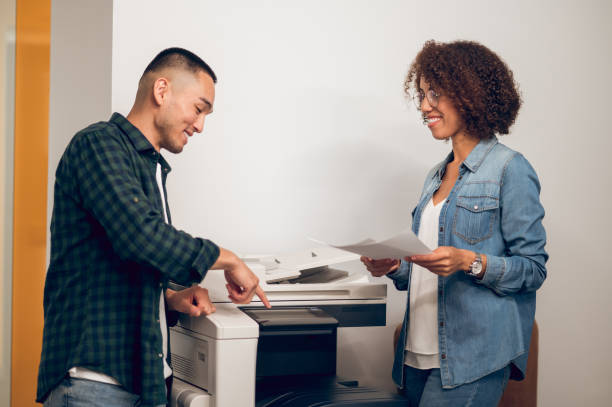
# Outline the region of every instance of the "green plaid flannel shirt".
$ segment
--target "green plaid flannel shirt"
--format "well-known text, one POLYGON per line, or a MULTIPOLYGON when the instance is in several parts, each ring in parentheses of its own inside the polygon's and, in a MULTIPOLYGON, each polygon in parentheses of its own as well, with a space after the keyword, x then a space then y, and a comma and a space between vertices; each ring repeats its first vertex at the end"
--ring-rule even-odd
POLYGON ((75 135, 63 155, 57 169, 51 230, 51 258, 45 284, 43 345, 38 380, 37 401, 42 402, 51 390, 63 379, 72 366, 84 367, 113 377, 130 392, 141 395, 143 405, 166 403, 162 342, 159 318, 159 299, 169 280, 188 286, 192 283, 201 281, 219 255, 219 248, 208 240, 194 237, 167 224, 163 219, 162 203, 155 176, 157 163, 161 163, 163 187, 170 167, 139 130, 120 114, 114 113, 109 121, 93 124, 75 135))

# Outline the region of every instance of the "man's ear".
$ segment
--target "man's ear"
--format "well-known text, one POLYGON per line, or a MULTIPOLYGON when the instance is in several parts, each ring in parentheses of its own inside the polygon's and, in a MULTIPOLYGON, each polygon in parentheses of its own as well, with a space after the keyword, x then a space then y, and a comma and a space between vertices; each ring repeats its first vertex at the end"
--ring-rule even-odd
POLYGON ((156 79, 153 85, 153 99, 157 106, 161 106, 167 98, 169 91, 169 79, 162 77, 156 79))

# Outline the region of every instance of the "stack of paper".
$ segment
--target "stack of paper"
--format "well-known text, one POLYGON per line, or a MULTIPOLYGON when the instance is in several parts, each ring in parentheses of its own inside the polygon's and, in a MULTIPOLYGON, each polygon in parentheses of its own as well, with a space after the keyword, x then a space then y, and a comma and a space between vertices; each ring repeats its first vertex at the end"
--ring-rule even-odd
POLYGON ((351 252, 374 259, 402 259, 408 256, 431 253, 431 251, 409 228, 392 237, 387 239, 377 241, 369 238, 353 244, 343 245, 332 244, 311 238, 309 239, 315 242, 351 252))

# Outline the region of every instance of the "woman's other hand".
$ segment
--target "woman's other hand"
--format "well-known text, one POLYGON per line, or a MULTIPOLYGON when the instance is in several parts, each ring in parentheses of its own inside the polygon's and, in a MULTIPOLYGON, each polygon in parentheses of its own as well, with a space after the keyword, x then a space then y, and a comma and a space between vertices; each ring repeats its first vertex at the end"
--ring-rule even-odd
MULTIPOLYGON (((476 257, 476 253, 469 250, 458 249, 450 246, 441 246, 434 250, 432 254, 411 256, 404 259, 410 261, 421 266, 436 274, 446 277, 460 270, 469 270, 472 263, 476 257)), ((482 255, 483 265, 483 273, 486 266, 486 256, 482 255)))
POLYGON ((400 260, 394 259, 373 259, 368 257, 362 256, 360 259, 364 264, 369 272, 375 277, 380 277, 385 275, 398 269, 400 264, 400 260))

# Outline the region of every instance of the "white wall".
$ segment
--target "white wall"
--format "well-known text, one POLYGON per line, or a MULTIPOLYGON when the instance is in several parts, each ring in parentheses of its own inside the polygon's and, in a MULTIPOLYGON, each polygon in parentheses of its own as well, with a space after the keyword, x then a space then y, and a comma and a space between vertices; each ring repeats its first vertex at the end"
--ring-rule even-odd
MULTIPOLYGON (((109 119, 111 114, 111 105, 112 17, 113 6, 111 0, 63 0, 52 1, 51 10, 50 88, 49 136, 48 199, 48 226, 51 219, 55 174, 58 163, 69 141, 76 132, 92 123, 109 119)), ((51 245, 47 244, 47 255, 51 245)))
MULTIPOLYGON (((612 145, 607 129, 608 101, 612 86, 609 76, 612 66, 612 29, 607 23, 612 15, 612 4, 604 1, 528 1, 508 2, 472 1, 405 2, 335 1, 184 1, 179 2, 119 0, 114 1, 112 57, 112 109, 126 114, 131 106, 139 76, 150 59, 163 48, 176 45, 191 49, 209 62, 219 76, 215 113, 208 118, 203 135, 194 137, 181 155, 168 157, 174 169, 169 181, 170 204, 176 226, 239 252, 280 252, 310 247, 306 236, 342 239, 389 234, 406 227, 427 169, 444 156, 451 145, 434 142, 402 95, 402 80, 413 57, 426 40, 476 39, 498 52, 515 72, 525 103, 512 134, 501 141, 523 152, 540 175, 549 241, 549 278, 539 294, 537 317, 541 328, 539 400, 541 405, 605 405, 612 394, 607 366, 612 363, 610 301, 607 289, 610 218, 605 215, 612 185, 606 157, 612 145)), ((349 329, 340 334, 344 358, 339 373, 362 379, 362 383, 390 388, 391 331, 402 315, 404 295, 390 290, 387 328, 349 329)), ((56 152, 64 149, 66 139, 52 132, 51 146, 56 152)), ((84 125, 79 114, 60 119, 64 126, 84 125)), ((74 62, 88 49, 65 50, 74 62)), ((82 104, 83 96, 75 95, 61 103, 82 104)), ((88 120, 106 119, 106 113, 88 120)))

